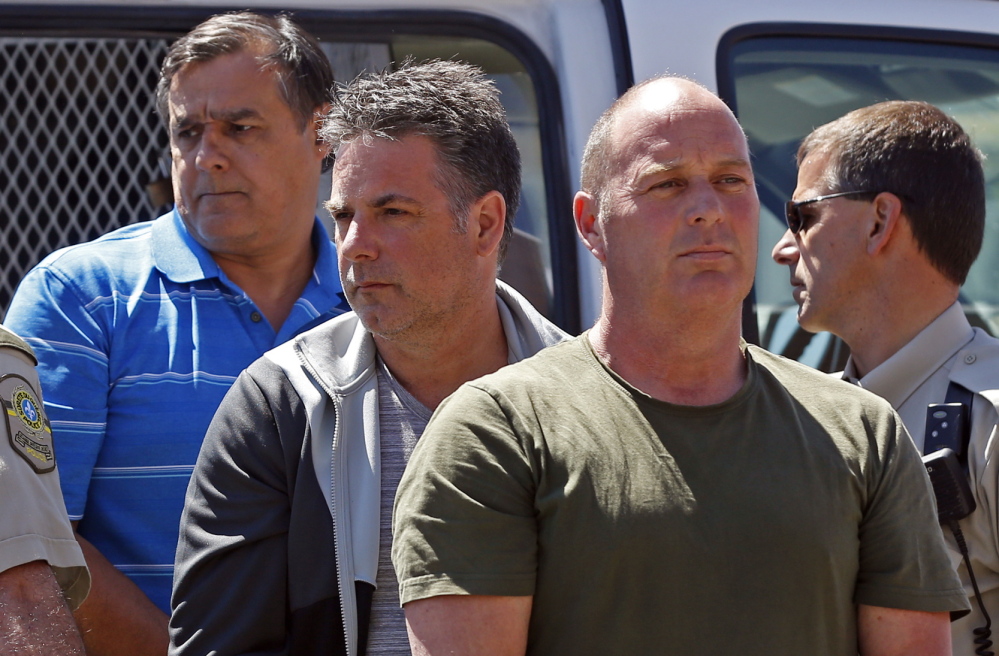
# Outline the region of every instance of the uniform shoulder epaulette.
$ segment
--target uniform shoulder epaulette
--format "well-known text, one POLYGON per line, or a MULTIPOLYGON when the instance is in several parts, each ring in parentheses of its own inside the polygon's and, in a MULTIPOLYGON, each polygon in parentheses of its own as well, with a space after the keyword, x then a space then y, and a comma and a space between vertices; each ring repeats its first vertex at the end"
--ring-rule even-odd
POLYGON ((8 347, 16 349, 26 354, 34 364, 37 364, 37 360, 33 351, 27 342, 2 325, 0 325, 0 347, 8 347))

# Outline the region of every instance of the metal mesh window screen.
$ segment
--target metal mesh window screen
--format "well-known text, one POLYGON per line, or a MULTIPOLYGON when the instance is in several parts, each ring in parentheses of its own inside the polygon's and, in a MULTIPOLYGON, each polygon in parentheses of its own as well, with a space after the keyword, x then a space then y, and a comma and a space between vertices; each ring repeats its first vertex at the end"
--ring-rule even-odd
POLYGON ((0 167, 0 245, 0 310, 5 311, 13 292, 24 273, 54 249, 92 239, 128 223, 154 218, 164 207, 155 207, 146 186, 167 177, 168 138, 154 107, 154 93, 160 63, 170 42, 166 39, 87 38, 0 38, 0 167))

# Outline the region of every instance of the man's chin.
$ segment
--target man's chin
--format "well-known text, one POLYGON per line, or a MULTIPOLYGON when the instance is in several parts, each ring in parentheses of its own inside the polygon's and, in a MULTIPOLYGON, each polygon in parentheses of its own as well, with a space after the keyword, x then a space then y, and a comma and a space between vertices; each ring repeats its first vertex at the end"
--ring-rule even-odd
POLYGON ((800 328, 806 332, 814 334, 817 333, 822 332, 826 329, 820 325, 808 311, 808 308, 802 305, 798 307, 797 317, 797 321, 800 328))
POLYGON ((389 315, 382 310, 369 307, 362 307, 359 309, 353 308, 365 330, 378 338, 390 341, 403 333, 408 326, 401 321, 389 315))

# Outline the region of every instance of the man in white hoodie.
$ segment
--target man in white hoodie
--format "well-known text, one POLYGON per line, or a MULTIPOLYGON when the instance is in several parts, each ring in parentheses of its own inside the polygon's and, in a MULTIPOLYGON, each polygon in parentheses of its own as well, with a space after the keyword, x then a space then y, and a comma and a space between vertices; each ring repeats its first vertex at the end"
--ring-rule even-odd
POLYGON ((257 360, 236 382, 210 427, 189 488, 178 547, 171 627, 171 654, 314 653, 339 654, 409 654, 409 646, 390 558, 392 505, 398 480, 412 449, 436 406, 461 384, 529 356, 565 337, 518 294, 495 279, 509 237, 521 187, 519 155, 496 90, 478 68, 455 62, 431 62, 359 79, 337 92, 320 134, 337 154, 330 200, 342 282, 354 312, 318 327, 257 360))

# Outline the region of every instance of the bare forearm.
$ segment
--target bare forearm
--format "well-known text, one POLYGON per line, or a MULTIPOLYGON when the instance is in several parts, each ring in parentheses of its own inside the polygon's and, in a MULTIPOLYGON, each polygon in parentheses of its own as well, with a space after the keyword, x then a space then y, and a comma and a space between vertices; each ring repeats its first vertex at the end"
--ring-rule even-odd
POLYGON ((92 545, 84 538, 77 535, 91 573, 92 585, 88 598, 74 614, 82 635, 89 656, 164 656, 167 652, 169 642, 168 629, 168 616, 152 603, 140 589, 118 570, 92 545))
POLYGON ((861 605, 858 609, 858 636, 860 656, 952 656, 949 613, 935 613, 903 610, 861 605))
POLYGON ((43 561, 34 561, 0 573, 0 656, 84 656, 83 644, 69 608, 48 564, 43 561))
POLYGON ((528 627, 533 597, 512 597, 447 595, 411 602, 404 606, 413 656, 523 656, 526 650, 528 627))

